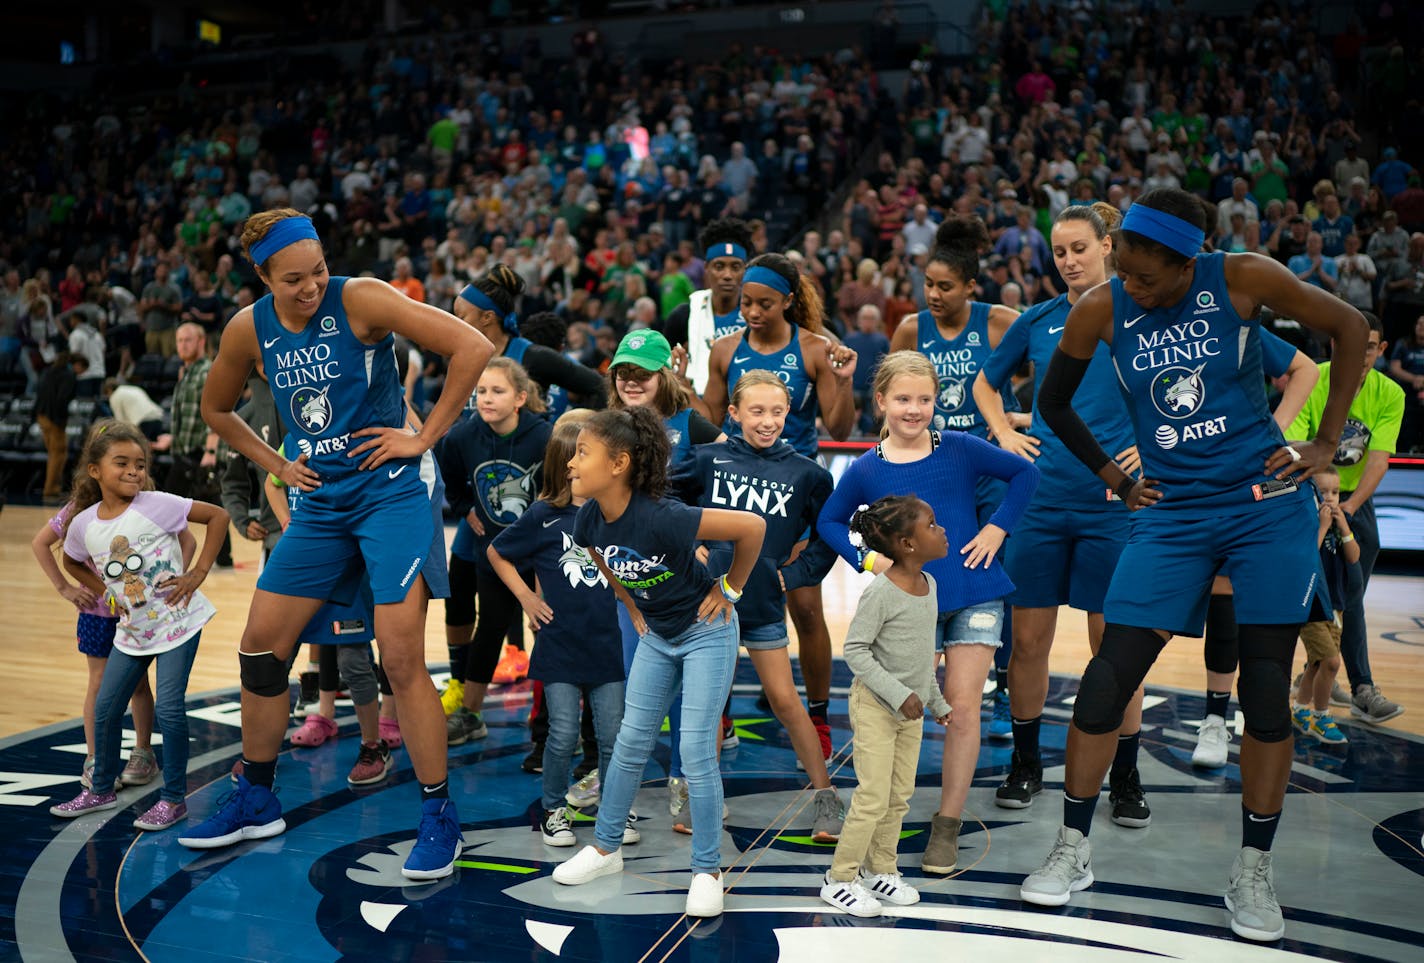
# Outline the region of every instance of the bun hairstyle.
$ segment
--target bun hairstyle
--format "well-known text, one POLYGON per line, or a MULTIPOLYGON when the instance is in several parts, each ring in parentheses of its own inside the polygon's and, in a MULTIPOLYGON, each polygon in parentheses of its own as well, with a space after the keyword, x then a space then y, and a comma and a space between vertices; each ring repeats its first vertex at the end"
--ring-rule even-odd
POLYGON ((979 258, 981 253, 990 247, 989 234, 982 220, 977 216, 949 216, 941 223, 936 231, 934 247, 928 263, 939 263, 948 266, 962 284, 972 283, 979 275, 979 258))
POLYGON ((782 277, 794 293, 785 311, 786 319, 796 326, 817 333, 823 332, 824 307, 818 285, 808 275, 803 275, 791 260, 780 253, 768 253, 757 256, 747 264, 747 268, 762 267, 771 270, 782 277))
POLYGON ((555 423, 544 456, 543 482, 538 497, 557 509, 567 507, 572 501, 571 487, 566 466, 574 456, 578 434, 594 413, 590 409, 577 408, 566 411, 555 423))
POLYGON ((1100 240, 1108 237, 1110 233, 1116 230, 1122 219, 1122 213, 1117 207, 1104 201, 1098 201, 1088 205, 1072 205, 1064 208, 1054 220, 1054 224, 1072 221, 1080 221, 1088 223, 1093 229, 1096 237, 1100 240))
POLYGON ((630 460, 630 484, 633 489, 651 498, 660 498, 666 490, 668 465, 671 455, 671 447, 662 418, 647 405, 618 410, 610 409, 597 412, 583 425, 583 429, 598 437, 613 454, 626 453, 630 460))
POLYGON ((864 548, 898 561, 903 553, 900 541, 911 534, 924 505, 921 499, 912 494, 885 496, 867 506, 861 506, 852 514, 849 524, 850 531, 859 536, 864 548))
MULTIPOLYGON (((1218 212, 1209 203, 1193 194, 1177 188, 1159 188, 1147 192, 1137 199, 1134 203, 1177 217, 1210 236, 1218 212)), ((1114 243, 1122 243, 1134 249, 1153 252, 1165 263, 1177 266, 1185 265, 1191 258, 1153 239, 1133 231, 1119 229, 1114 243)))
POLYGON ((701 250, 705 251, 717 245, 731 243, 749 251, 753 248, 752 230, 746 222, 738 218, 720 218, 712 221, 706 225, 698 235, 698 242, 701 250))
POLYGON ((502 315, 507 315, 515 311, 518 300, 525 290, 525 283, 522 277, 510 267, 502 262, 496 262, 489 270, 485 277, 473 283, 475 287, 490 298, 499 309, 502 315))
POLYGON ((521 408, 536 413, 543 413, 546 408, 539 385, 535 383, 522 365, 507 357, 500 356, 492 359, 486 364, 484 372, 499 371, 503 374, 516 393, 524 393, 527 397, 521 408))
POLYGON ((544 346, 556 351, 563 351, 569 323, 555 312, 544 311, 533 314, 519 322, 519 334, 533 343, 544 346))
MULTIPOLYGON (((63 533, 67 535, 69 525, 76 515, 102 500, 102 491, 98 481, 89 475, 88 468, 92 465, 97 465, 114 445, 124 442, 130 442, 139 446, 146 461, 151 457, 148 440, 136 426, 111 418, 97 421, 91 427, 84 441, 73 476, 73 486, 63 533)), ((154 483, 152 473, 146 471, 142 490, 154 490, 154 483)))

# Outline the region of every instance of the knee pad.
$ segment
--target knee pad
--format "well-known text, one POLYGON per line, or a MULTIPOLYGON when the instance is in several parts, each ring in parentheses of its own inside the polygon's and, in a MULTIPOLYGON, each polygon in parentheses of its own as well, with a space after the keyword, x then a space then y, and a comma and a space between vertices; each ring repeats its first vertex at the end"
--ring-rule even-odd
POLYGON ((271 697, 287 695, 289 688, 287 664, 268 651, 260 653, 240 653, 240 679, 242 688, 258 696, 271 697))
POLYGON ((1099 735, 1116 731, 1120 726, 1133 690, 1129 690, 1124 694, 1121 690, 1116 669, 1111 662, 1099 655, 1091 659, 1083 674, 1073 708, 1073 722, 1082 731, 1091 735, 1099 735))
POLYGON ((1257 625, 1241 627, 1241 652, 1238 698, 1245 721, 1245 731, 1256 740, 1265 743, 1277 743, 1292 737, 1292 729, 1289 700, 1290 670, 1299 626, 1257 625))
POLYGON ((1205 666, 1211 672, 1227 674, 1234 672, 1238 664, 1238 628, 1235 620, 1233 596, 1212 594, 1208 606, 1205 634, 1205 666))

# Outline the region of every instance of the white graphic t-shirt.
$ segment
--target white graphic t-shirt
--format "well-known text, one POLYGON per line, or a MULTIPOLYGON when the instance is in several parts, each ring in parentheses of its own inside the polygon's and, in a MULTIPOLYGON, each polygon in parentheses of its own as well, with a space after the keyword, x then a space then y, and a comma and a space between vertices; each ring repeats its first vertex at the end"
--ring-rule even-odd
POLYGON ((137 656, 158 654, 176 648, 197 633, 216 614, 213 604, 200 592, 195 592, 185 607, 170 607, 159 584, 184 572, 179 535, 187 526, 192 501, 165 492, 140 492, 125 511, 114 519, 99 519, 99 505, 90 506, 75 517, 66 536, 64 550, 69 557, 82 562, 92 562, 106 586, 108 598, 114 601, 114 612, 120 619, 114 643, 124 653, 137 656))

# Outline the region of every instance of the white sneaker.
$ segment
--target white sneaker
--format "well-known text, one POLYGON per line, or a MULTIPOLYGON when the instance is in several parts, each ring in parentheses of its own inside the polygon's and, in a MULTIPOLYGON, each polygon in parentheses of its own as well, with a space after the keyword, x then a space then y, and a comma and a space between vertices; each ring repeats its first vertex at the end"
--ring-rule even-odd
POLYGON ((685 909, 686 915, 694 917, 716 917, 722 915, 724 894, 721 878, 710 873, 695 873, 692 878, 687 897, 685 909))
POLYGON ((576 838, 571 825, 568 811, 563 806, 555 810, 547 811, 541 825, 542 839, 546 845, 557 847, 573 847, 576 843, 576 838))
POLYGON ((908 906, 919 902, 920 898, 918 891, 904 881, 900 873, 867 875, 862 868, 858 882, 865 891, 882 903, 888 903, 898 906, 908 906))
POLYGON ((1231 734, 1222 716, 1210 714, 1205 717, 1200 729, 1197 744, 1193 752, 1192 761, 1193 766, 1201 768, 1221 768, 1227 764, 1228 754, 1228 747, 1231 741, 1231 734))
POLYGON ((580 885, 600 877, 621 872, 624 865, 620 850, 605 855, 600 853, 593 845, 587 845, 572 857, 555 868, 552 875, 555 882, 566 885, 580 885))
POLYGON ((840 881, 832 880, 827 872, 820 890, 820 896, 822 900, 837 909, 858 917, 866 918, 879 916, 883 911, 883 906, 880 901, 865 890, 860 880, 840 881))
POLYGON ((1234 933, 1246 939, 1261 942, 1273 942, 1283 938, 1285 927, 1282 913, 1274 892, 1270 853, 1243 846, 1233 865, 1225 898, 1225 905, 1232 914, 1231 928, 1234 933))
POLYGON ((1042 906, 1062 906, 1068 903, 1072 893, 1088 888, 1094 881, 1090 863, 1091 851, 1089 840, 1076 830, 1066 826, 1061 826, 1055 845, 1041 867, 1021 884, 1020 896, 1023 901, 1042 906))
POLYGON ((641 838, 641 834, 639 830, 636 826, 637 817, 635 812, 630 809, 626 822, 622 840, 623 844, 636 844, 640 842, 641 838))

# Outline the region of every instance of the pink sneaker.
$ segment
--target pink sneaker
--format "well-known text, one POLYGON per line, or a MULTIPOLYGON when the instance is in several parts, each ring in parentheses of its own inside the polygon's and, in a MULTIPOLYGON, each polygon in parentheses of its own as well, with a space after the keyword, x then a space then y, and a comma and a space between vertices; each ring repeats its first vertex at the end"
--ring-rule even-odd
POLYGON ((91 812, 110 810, 117 808, 117 797, 114 792, 104 793, 95 793, 90 790, 86 789, 71 801, 51 807, 50 811, 52 815, 64 818, 75 818, 91 812))
POLYGON ((159 775, 159 767, 156 761, 155 754, 151 748, 136 748, 131 751, 127 764, 120 777, 122 784, 126 786, 146 785, 159 775))
POLYGON ((163 830, 186 818, 187 812, 186 806, 184 802, 172 803, 165 801, 160 801, 135 820, 133 825, 140 830, 153 831, 163 830))
POLYGON ((232 766, 230 776, 231 782, 235 785, 239 783, 239 778, 243 775, 245 767, 242 759, 238 759, 232 766))
POLYGON ((348 781, 351 785, 370 785, 385 779, 391 765, 391 752, 384 740, 379 739, 373 744, 362 743, 359 750, 358 759, 349 774, 348 781))
POLYGON ((383 717, 379 721, 378 736, 392 749, 398 749, 403 745, 403 739, 398 720, 383 717))
POLYGON ((328 739, 339 739, 339 729, 335 721, 314 713, 307 716, 302 725, 289 737, 293 746, 310 747, 320 746, 328 739))

